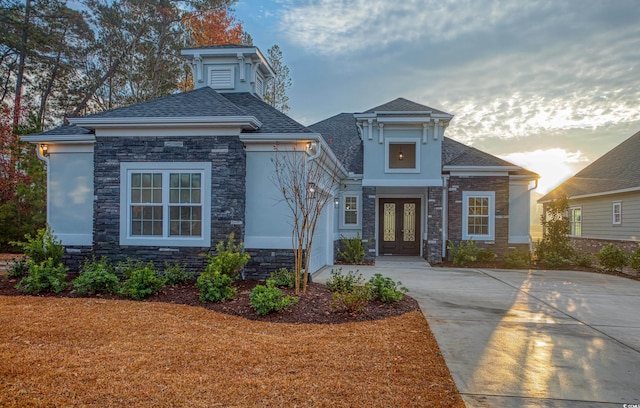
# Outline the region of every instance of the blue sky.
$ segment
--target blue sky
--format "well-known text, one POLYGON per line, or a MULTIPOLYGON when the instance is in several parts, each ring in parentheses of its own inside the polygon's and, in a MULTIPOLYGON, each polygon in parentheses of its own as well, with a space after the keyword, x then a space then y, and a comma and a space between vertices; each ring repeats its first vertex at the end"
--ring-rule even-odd
POLYGON ((545 192, 573 174, 640 129, 640 2, 636 0, 401 0, 240 0, 234 7, 237 17, 252 36, 255 44, 265 52, 272 44, 279 44, 294 83, 289 92, 291 116, 306 126, 341 112, 360 112, 401 96, 456 115, 446 135, 528 168, 542 175, 539 191, 545 192))

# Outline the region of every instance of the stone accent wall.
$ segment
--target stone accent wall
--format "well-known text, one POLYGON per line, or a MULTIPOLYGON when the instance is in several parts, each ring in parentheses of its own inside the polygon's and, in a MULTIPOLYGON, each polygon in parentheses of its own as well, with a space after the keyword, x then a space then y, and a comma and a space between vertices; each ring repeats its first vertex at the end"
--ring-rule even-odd
POLYGON ((238 137, 98 137, 94 147, 94 192, 96 199, 94 205, 94 241, 92 254, 99 256, 105 255, 113 262, 124 261, 127 257, 137 260, 153 260, 158 268, 162 268, 165 261, 187 263, 187 269, 198 272, 202 270, 207 261, 203 254, 214 252, 216 243, 227 239, 229 233, 234 232, 237 238, 242 239, 245 219, 245 186, 246 158, 243 145, 238 137), (120 162, 210 162, 212 166, 211 187, 211 247, 200 248, 186 247, 144 246, 119 246, 120 220, 120 162))
POLYGON ((495 191, 495 236, 493 241, 476 241, 478 248, 490 248, 500 257, 510 249, 517 247, 519 245, 509 245, 508 241, 509 233, 509 179, 507 176, 503 177, 462 177, 457 176, 449 178, 448 197, 448 239, 457 246, 462 239, 462 211, 463 207, 462 198, 463 191, 495 191))
POLYGON ((245 279, 260 280, 266 280, 272 272, 284 267, 290 270, 295 269, 295 259, 293 250, 289 249, 246 249, 246 251, 252 257, 244 269, 244 275, 245 279))
POLYGON ((370 261, 375 261, 377 243, 375 239, 375 232, 377 227, 375 218, 376 194, 376 187, 363 187, 362 196, 363 205, 362 224, 362 239, 369 242, 365 257, 365 260, 370 261))
POLYGON ((443 219, 442 215, 443 205, 443 192, 442 187, 428 187, 427 208, 427 240, 423 240, 423 257, 429 262, 433 264, 442 262, 442 239, 443 219))
POLYGON ((631 252, 640 248, 640 241, 616 240, 597 239, 589 238, 584 238, 570 237, 571 243, 576 250, 583 253, 595 254, 599 252, 602 248, 608 244, 612 244, 613 246, 621 248, 627 252, 631 252))
POLYGON ((92 247, 88 246, 65 246, 65 249, 62 260, 65 266, 69 268, 69 273, 77 273, 82 265, 86 259, 91 257, 92 247))

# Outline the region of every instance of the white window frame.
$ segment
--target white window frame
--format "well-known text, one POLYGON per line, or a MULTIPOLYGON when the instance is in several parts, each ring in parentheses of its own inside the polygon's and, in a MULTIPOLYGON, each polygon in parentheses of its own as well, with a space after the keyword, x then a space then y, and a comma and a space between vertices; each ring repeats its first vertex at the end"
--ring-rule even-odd
POLYGON ((612 202, 612 225, 622 225, 622 202, 620 201, 614 201, 616 202, 612 202), (616 221, 616 215, 618 215, 618 219, 616 221))
POLYGON ((208 67, 208 71, 207 80, 210 87, 214 89, 222 89, 220 90, 229 89, 235 89, 235 66, 212 66, 212 67, 208 67), (212 84, 211 76, 213 71, 224 71, 229 72, 230 78, 229 82, 216 85, 212 84))
POLYGON ((120 245, 143 246, 167 246, 190 247, 211 247, 211 163, 205 162, 122 162, 120 166, 120 245), (201 173, 202 181, 201 201, 202 209, 202 235, 198 237, 184 236, 172 237, 168 235, 169 227, 168 199, 169 195, 168 186, 169 178, 164 175, 176 172, 201 173), (131 174, 139 172, 152 172, 163 173, 163 220, 163 236, 135 236, 131 234, 131 199, 130 194, 131 174))
POLYGON ((385 173, 420 173, 421 166, 420 161, 420 138, 385 138, 385 173), (390 154, 389 147, 392 144, 415 144, 415 168, 390 168, 390 164, 389 155, 390 154))
POLYGON ((493 241, 495 238, 495 191, 463 191, 462 198, 462 240, 482 240, 493 241), (469 208, 468 201, 469 203, 469 198, 488 198, 488 210, 489 214, 488 233, 483 235, 477 234, 469 234, 468 228, 469 208))
POLYGON ((361 228, 362 212, 362 199, 361 194, 346 193, 342 195, 340 201, 340 229, 357 229, 361 228), (347 198, 356 198, 356 224, 350 224, 346 223, 346 202, 347 198))
POLYGON ((569 236, 576 237, 582 237, 583 212, 581 206, 569 207, 569 221, 570 225, 569 236), (579 219, 576 222, 575 217, 575 213, 576 209, 580 211, 579 219), (575 225, 579 225, 579 230, 578 232, 575 225))

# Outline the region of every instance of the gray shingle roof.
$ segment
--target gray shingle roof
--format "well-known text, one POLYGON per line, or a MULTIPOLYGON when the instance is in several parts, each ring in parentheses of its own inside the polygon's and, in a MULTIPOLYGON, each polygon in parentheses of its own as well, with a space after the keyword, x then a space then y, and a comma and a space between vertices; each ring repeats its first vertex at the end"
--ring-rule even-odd
POLYGON ((254 116, 262 123, 261 127, 254 131, 244 131, 244 133, 313 133, 313 131, 297 122, 285 114, 249 93, 225 93, 220 95, 236 106, 240 108, 249 115, 254 116))
POLYGON ((175 94, 159 98, 90 115, 85 116, 86 118, 153 117, 187 117, 210 116, 247 116, 248 114, 237 106, 232 103, 210 87, 205 87, 182 93, 175 94))
POLYGON ((402 98, 398 98, 394 100, 373 108, 367 110, 363 113, 385 112, 383 111, 392 112, 408 112, 431 111, 432 113, 449 115, 451 115, 443 111, 402 98))
POLYGON ((584 195, 595 194, 640 187, 640 135, 639 131, 611 150, 553 190, 538 200, 540 202, 554 199, 560 197, 563 193, 570 197, 584 195))
POLYGON ((310 129, 321 134, 324 139, 348 171, 358 174, 363 174, 363 146, 353 113, 342 113, 309 126, 310 129))
POLYGON ((79 126, 73 125, 62 125, 44 132, 38 133, 32 136, 55 136, 62 135, 60 136, 69 135, 82 135, 91 134, 95 133, 91 130, 79 126))

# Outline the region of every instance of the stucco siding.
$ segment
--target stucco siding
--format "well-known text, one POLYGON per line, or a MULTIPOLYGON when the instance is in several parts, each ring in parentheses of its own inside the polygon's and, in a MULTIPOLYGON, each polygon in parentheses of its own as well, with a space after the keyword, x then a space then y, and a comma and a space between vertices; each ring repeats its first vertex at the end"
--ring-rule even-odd
POLYGON ((530 192, 528 187, 528 181, 509 182, 509 243, 518 243, 525 244, 529 243, 530 219, 530 192))
POLYGON ((640 192, 631 193, 581 199, 570 201, 570 207, 582 207, 582 238, 588 238, 640 241, 640 192), (622 216, 620 225, 613 225, 613 202, 620 202, 622 206, 622 216))

